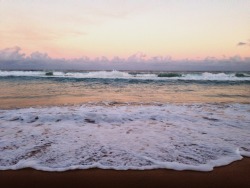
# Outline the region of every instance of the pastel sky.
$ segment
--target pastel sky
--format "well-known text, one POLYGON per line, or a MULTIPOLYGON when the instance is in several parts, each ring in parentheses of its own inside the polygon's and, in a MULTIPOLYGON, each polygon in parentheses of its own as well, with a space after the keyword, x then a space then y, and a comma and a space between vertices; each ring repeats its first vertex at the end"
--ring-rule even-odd
POLYGON ((145 58, 155 56, 170 56, 174 59, 196 59, 210 57, 222 58, 235 56, 250 57, 250 0, 0 0, 0 49, 16 46, 20 46, 25 54, 29 54, 35 51, 46 52, 50 57, 57 58, 78 58, 85 56, 92 58, 103 56, 110 58, 117 56, 124 58, 138 52, 146 54, 145 58))

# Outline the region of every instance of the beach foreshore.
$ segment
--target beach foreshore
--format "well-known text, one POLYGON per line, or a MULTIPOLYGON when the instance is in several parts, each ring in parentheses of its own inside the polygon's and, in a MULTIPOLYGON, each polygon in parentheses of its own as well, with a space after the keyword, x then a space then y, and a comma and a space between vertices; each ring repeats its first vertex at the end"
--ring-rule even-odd
POLYGON ((213 171, 209 172, 185 171, 177 171, 164 169, 139 171, 132 170, 124 171, 95 169, 83 170, 76 170, 61 172, 47 172, 30 169, 0 171, 0 185, 5 188, 16 187, 22 187, 26 188, 30 187, 34 188, 43 187, 61 187, 59 188, 70 187, 74 188, 83 187, 126 187, 175 187, 206 188, 210 187, 217 188, 231 188, 250 187, 250 158, 244 158, 243 160, 234 162, 229 165, 215 168, 213 171))

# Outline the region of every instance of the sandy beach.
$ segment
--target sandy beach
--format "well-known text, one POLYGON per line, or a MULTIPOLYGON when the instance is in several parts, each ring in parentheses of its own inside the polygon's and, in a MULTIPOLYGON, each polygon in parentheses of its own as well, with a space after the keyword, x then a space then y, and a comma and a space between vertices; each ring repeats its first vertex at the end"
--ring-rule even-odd
POLYGON ((6 171, 0 171, 0 177, 1 187, 7 188, 14 187, 23 187, 27 188, 30 187, 34 188, 43 187, 92 187, 90 188, 97 187, 192 187, 190 188, 199 187, 207 188, 210 187, 228 188, 243 187, 250 187, 250 158, 244 158, 243 160, 235 162, 229 165, 216 168, 211 172, 181 171, 167 170, 163 169, 161 170, 135 171, 131 170, 127 171, 103 170, 99 169, 77 170, 62 172, 46 172, 29 169, 25 169, 13 171, 10 170, 6 171))

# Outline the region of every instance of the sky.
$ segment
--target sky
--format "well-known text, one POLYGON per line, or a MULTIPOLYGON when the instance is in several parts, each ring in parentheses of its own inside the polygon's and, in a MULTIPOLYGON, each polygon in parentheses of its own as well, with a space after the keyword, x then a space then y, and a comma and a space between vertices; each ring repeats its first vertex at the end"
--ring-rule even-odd
POLYGON ((130 63, 136 61, 153 63, 153 61, 168 62, 174 62, 178 61, 185 62, 189 61, 204 62, 215 58, 217 62, 235 59, 249 63, 250 51, 250 0, 145 0, 25 0, 0 0, 0 62, 17 58, 19 56, 26 59, 38 58, 71 61, 75 59, 91 59, 96 62, 101 60, 112 62, 116 61, 130 63))

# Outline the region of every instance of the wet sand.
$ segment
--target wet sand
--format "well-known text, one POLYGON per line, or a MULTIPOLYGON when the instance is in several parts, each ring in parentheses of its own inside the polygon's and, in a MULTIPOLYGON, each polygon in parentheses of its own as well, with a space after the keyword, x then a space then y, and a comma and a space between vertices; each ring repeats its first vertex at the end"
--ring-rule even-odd
POLYGON ((59 188, 70 187, 74 188, 83 187, 92 187, 90 188, 99 187, 142 187, 146 188, 153 187, 165 187, 206 188, 210 187, 217 188, 233 188, 250 187, 250 158, 244 158, 243 160, 235 162, 229 165, 216 168, 211 172, 181 171, 167 170, 163 169, 159 170, 137 171, 132 170, 126 171, 104 170, 99 169, 77 170, 62 172, 46 172, 29 169, 25 169, 13 171, 10 170, 6 171, 0 171, 0 187, 6 188, 13 187, 19 187, 26 188, 30 187, 34 188, 41 187, 61 187, 59 188))

